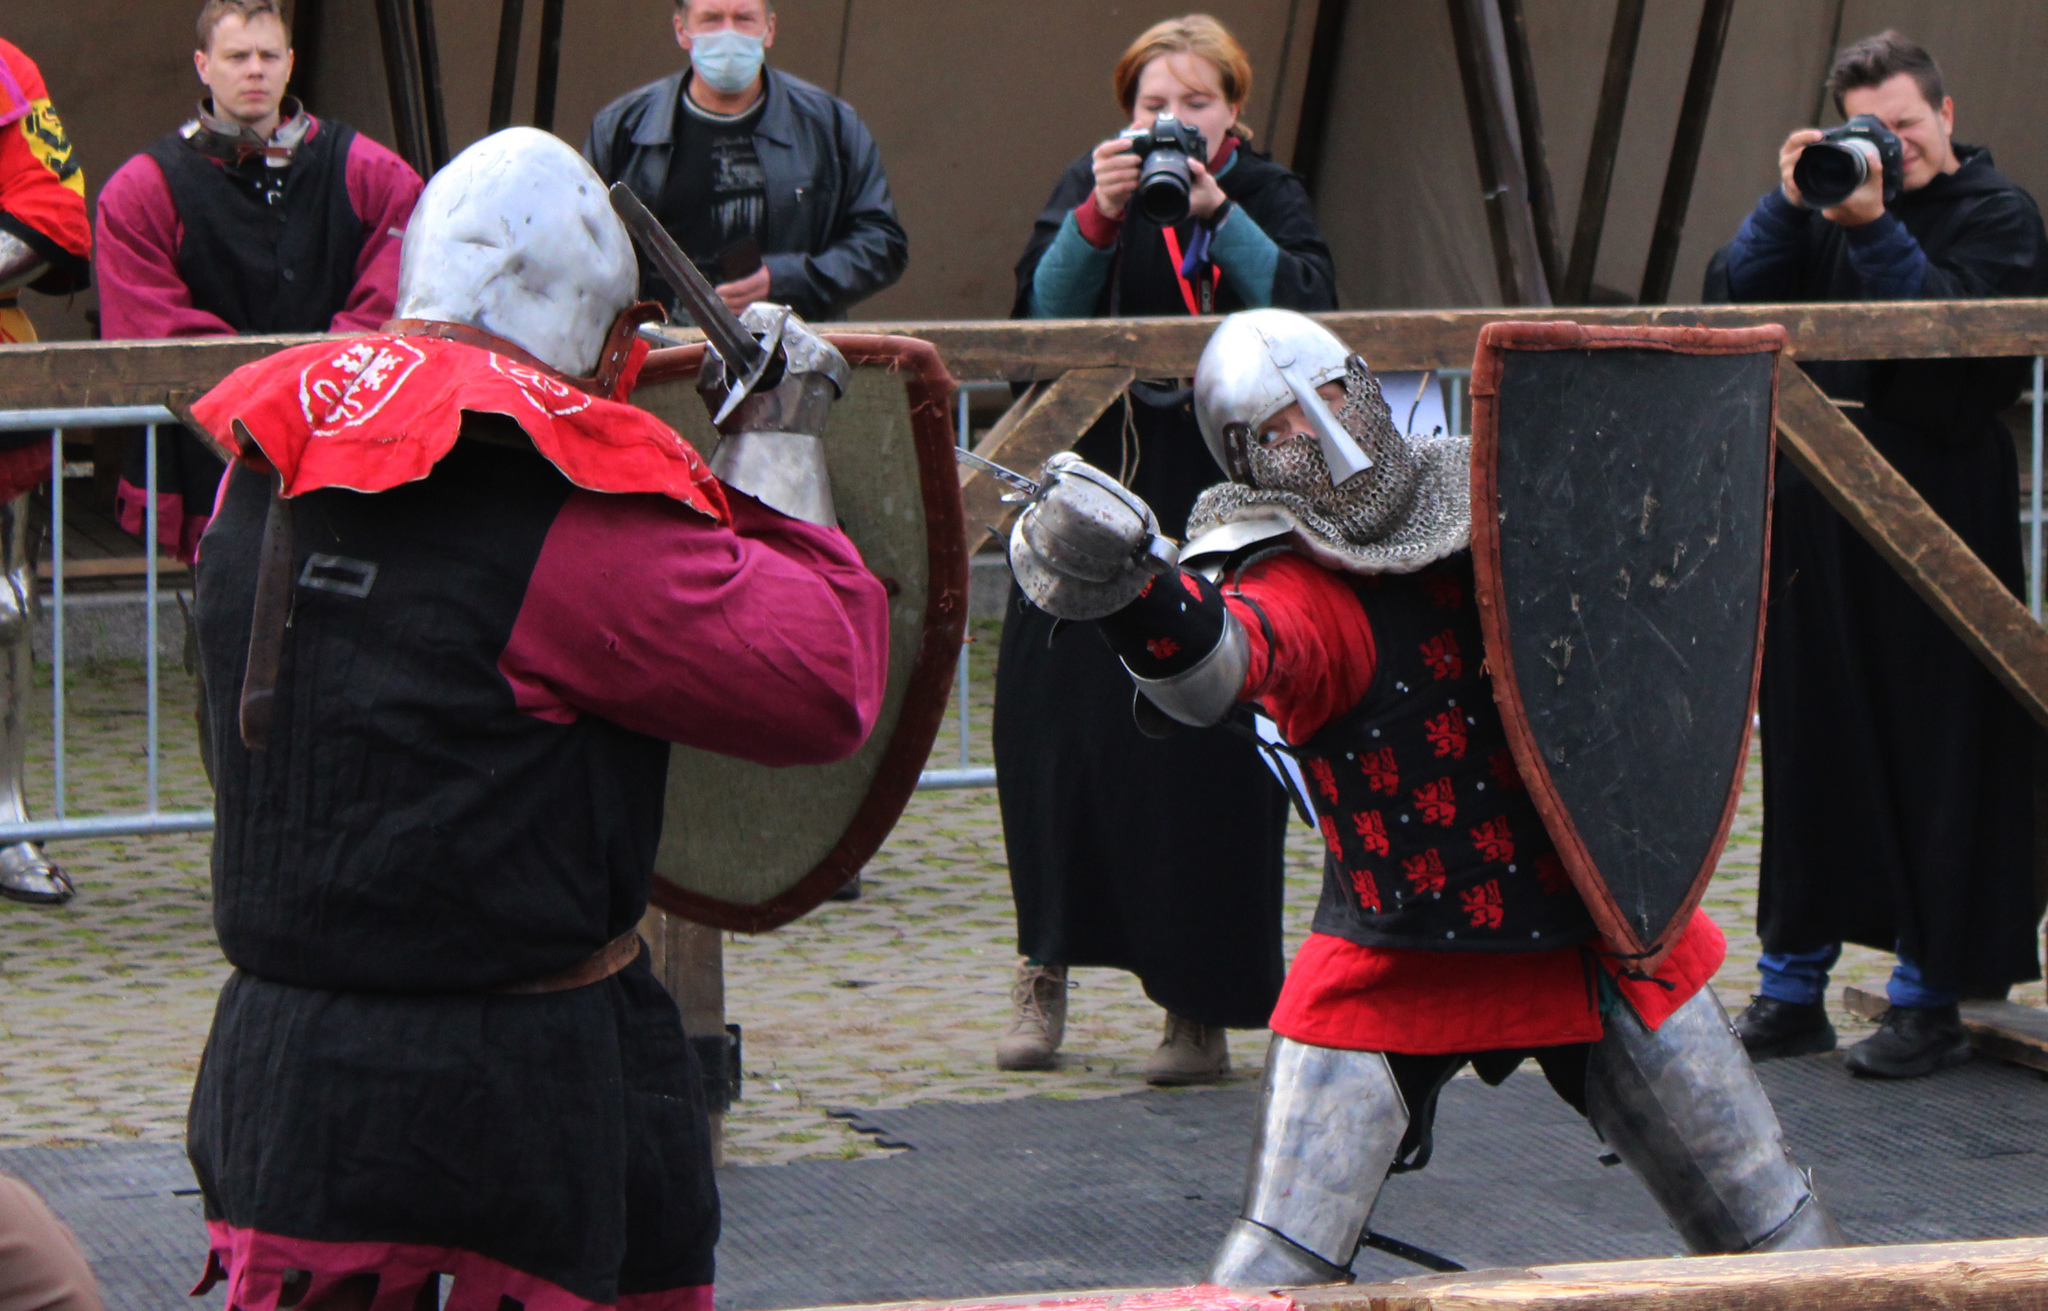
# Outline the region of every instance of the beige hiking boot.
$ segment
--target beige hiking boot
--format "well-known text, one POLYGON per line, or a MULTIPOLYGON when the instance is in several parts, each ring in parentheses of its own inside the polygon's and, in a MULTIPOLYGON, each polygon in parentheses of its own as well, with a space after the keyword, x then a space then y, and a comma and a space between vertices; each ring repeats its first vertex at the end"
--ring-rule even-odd
POLYGON ((1204 1025, 1167 1011, 1163 1040, 1147 1061, 1146 1082, 1158 1086, 1181 1086, 1219 1081, 1230 1072, 1226 1032, 1222 1027, 1204 1025))
POLYGON ((1056 1069, 1066 1016, 1068 983, 1066 966, 1040 965, 1021 960, 1011 994, 1015 1013, 1012 1025, 996 1045, 997 1068, 1008 1071, 1043 1070, 1056 1069))

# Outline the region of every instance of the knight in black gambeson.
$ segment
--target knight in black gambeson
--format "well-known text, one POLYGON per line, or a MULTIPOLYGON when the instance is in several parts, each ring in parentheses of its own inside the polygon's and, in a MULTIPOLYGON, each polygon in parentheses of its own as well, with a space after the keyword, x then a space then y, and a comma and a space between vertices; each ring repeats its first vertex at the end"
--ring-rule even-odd
POLYGON ((1263 309, 1229 316, 1208 343, 1194 382, 1198 418, 1213 455, 1232 477, 1197 500, 1177 563, 1143 502, 1070 454, 1055 457, 1010 538, 1011 565, 1028 597, 1056 616, 1094 620, 1137 681, 1140 723, 1213 725, 1255 707, 1275 724, 1327 847, 1323 899, 1272 1017, 1263 1114, 1242 1209, 1208 1275, 1213 1284, 1275 1286, 1344 1280, 1386 1175, 1427 1164, 1437 1093, 1466 1064, 1496 1084, 1528 1058, 1641 1178, 1691 1251, 1730 1253, 1834 1246, 1844 1239, 1785 1148, 1776 1117, 1708 981, 1726 953, 1720 930, 1699 912, 1652 974, 1605 952, 1523 783, 1493 699, 1473 587, 1469 439, 1401 432, 1367 364, 1304 315, 1263 309))

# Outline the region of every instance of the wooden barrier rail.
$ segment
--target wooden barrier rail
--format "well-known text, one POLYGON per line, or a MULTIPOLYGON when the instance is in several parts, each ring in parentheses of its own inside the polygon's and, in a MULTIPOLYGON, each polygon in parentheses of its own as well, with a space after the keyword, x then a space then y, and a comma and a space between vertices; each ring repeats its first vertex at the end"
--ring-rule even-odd
MULTIPOLYGON (((1339 313, 1317 316, 1379 370, 1468 367, 1480 325, 1504 319, 1563 319, 1590 324, 1649 324, 1735 327, 1777 322, 1787 327, 1793 358, 1842 360, 2029 355, 2048 352, 2048 299, 1632 308, 1488 309, 1339 313)), ((935 343, 953 374, 961 379, 1049 380, 1075 369, 1129 368, 1140 376, 1187 376, 1218 319, 1175 318, 1020 321, 889 322, 844 325, 847 331, 909 334, 935 343)), ((201 393, 234 368, 309 337, 223 337, 139 342, 65 343, 0 347, 0 409, 160 404, 166 395, 201 393)))
POLYGON ((1426 1276, 1385 1283, 1267 1291, 1197 1286, 1174 1289, 1118 1289, 812 1309, 816 1311, 2038 1311, 2048 1304, 2048 1238, 1850 1248, 1754 1255, 1585 1263, 1426 1276))

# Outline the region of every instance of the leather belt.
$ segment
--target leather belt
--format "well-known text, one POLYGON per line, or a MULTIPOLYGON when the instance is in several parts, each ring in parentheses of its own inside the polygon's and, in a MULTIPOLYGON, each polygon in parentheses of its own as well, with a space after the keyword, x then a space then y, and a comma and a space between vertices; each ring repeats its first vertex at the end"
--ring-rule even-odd
POLYGON ((581 963, 558 972, 530 980, 488 989, 489 993, 504 995, 532 995, 566 991, 594 984, 619 973, 638 958, 644 946, 636 927, 618 936, 581 963))

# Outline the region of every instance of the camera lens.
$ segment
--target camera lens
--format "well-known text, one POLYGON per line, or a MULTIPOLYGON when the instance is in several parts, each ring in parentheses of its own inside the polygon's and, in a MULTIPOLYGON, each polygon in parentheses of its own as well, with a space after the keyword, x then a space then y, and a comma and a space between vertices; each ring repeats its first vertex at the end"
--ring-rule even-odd
POLYGON ((1185 220, 1190 210, 1191 173, 1186 155, 1178 150, 1154 150, 1145 157, 1138 186, 1137 198, 1140 209, 1147 219, 1161 226, 1171 226, 1185 220))
POLYGON ((1805 202, 1812 208, 1826 208, 1842 203, 1868 179, 1870 170, 1869 160, 1863 151, 1836 142, 1822 141, 1805 146, 1794 166, 1793 181, 1805 202))

